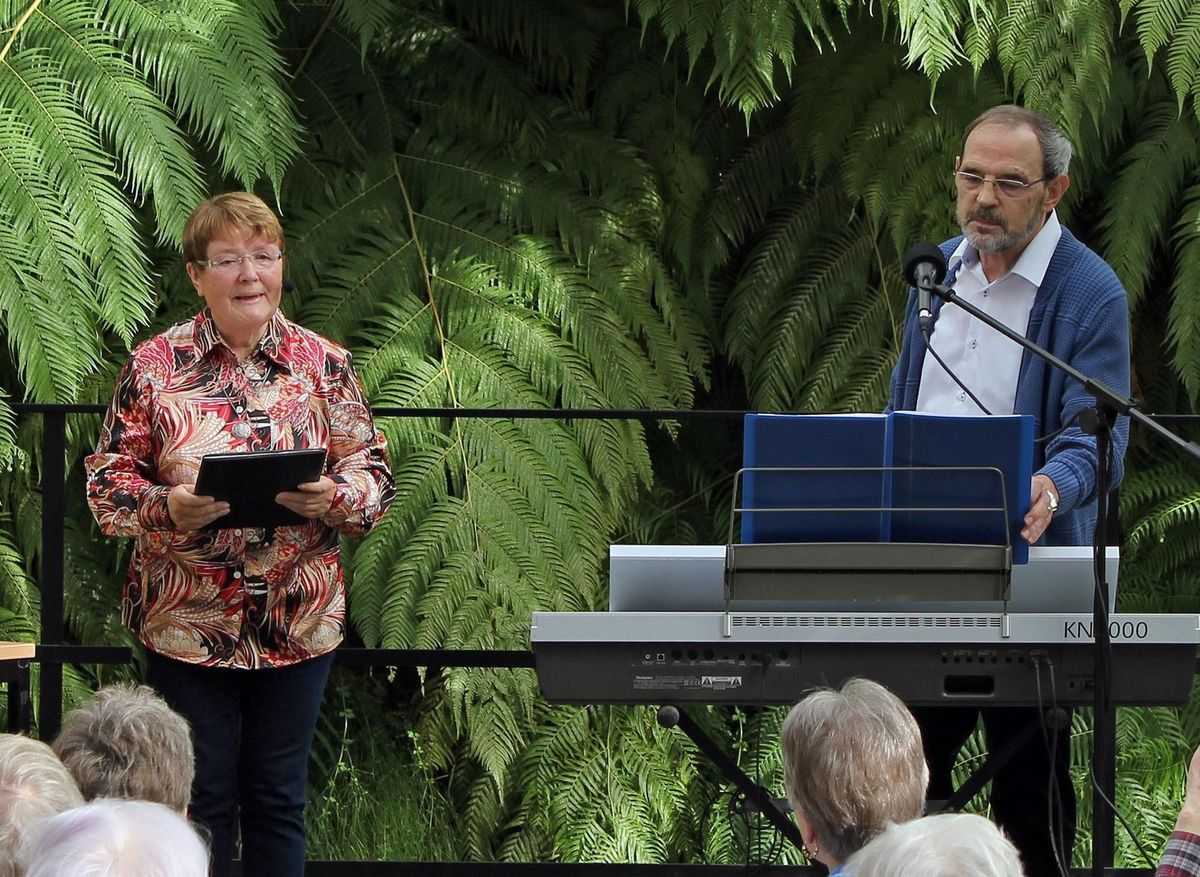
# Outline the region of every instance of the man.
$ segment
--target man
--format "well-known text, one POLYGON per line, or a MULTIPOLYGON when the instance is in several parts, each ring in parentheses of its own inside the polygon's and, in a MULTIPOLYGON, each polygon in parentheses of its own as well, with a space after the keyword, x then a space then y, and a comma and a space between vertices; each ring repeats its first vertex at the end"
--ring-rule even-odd
MULTIPOLYGON (((1041 115, 1016 106, 998 106, 984 113, 966 128, 955 164, 957 217, 964 235, 942 244, 956 293, 1089 376, 1126 395, 1129 391, 1128 307, 1124 291, 1109 265, 1060 225, 1054 209, 1068 189, 1071 145, 1059 128, 1041 115)), ((1020 536, 1032 544, 1091 544, 1097 514, 1095 438, 1080 431, 1074 418, 1094 401, 1082 385, 953 306, 944 307, 935 301, 932 347, 989 413, 1032 414, 1035 438, 1031 501, 1020 536)), ((1056 734, 1037 733, 993 782, 992 812, 1017 845, 1030 875, 1059 874, 1059 862, 1069 862, 1074 835, 1075 801, 1068 770, 1069 727, 1056 734)), ((892 408, 977 416, 983 411, 925 350, 917 323, 914 294, 907 310, 903 347, 892 381, 892 408)), ((917 711, 931 768, 931 796, 945 798, 951 793, 950 774, 958 748, 976 724, 975 710, 939 708, 917 711)), ((1037 714, 1024 708, 983 710, 990 748, 997 750, 1037 714)), ((1113 486, 1120 482, 1128 431, 1128 418, 1120 417, 1113 430, 1113 486)))
POLYGON ((101 798, 129 798, 161 803, 182 814, 187 815, 194 772, 193 744, 188 723, 148 686, 111 685, 100 689, 91 700, 68 714, 53 745, 54 750, 73 775, 86 801, 101 798))

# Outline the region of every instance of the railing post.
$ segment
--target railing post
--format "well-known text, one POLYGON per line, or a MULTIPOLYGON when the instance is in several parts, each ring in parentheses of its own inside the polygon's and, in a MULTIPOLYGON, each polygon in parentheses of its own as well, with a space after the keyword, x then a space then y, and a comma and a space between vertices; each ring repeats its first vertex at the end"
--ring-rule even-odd
MULTIPOLYGON (((66 476, 66 409, 43 410, 42 465, 41 592, 41 644, 59 645, 64 642, 64 569, 65 546, 64 535, 66 476)), ((57 734, 61 723, 63 666, 59 661, 40 662, 38 732, 41 739, 50 740, 57 734)))

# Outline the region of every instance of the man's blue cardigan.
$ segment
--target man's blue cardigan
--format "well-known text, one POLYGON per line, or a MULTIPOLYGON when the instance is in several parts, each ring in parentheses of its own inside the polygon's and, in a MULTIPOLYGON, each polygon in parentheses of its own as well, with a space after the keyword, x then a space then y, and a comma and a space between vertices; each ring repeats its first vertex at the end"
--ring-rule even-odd
MULTIPOLYGON (((1130 395, 1130 358, 1128 300, 1112 268, 1064 228, 1032 307, 1025 336, 1091 378, 1108 385, 1121 396, 1130 395)), ((1036 439, 1055 432, 1095 402, 1081 384, 1025 350, 1020 367, 1013 413, 1034 416, 1034 472, 1047 475, 1058 488, 1060 505, 1041 543, 1052 545, 1092 545, 1097 509, 1095 492, 1097 466, 1095 438, 1080 431, 1076 423, 1045 443, 1036 439)), ((916 291, 909 296, 901 354, 892 376, 890 409, 913 410, 916 406, 925 351, 916 319, 916 291)), ((1121 481, 1129 428, 1128 417, 1119 416, 1113 434, 1113 488, 1121 481)), ((948 259, 962 240, 961 236, 940 245, 948 259)), ((934 299, 934 320, 944 302, 934 299)))

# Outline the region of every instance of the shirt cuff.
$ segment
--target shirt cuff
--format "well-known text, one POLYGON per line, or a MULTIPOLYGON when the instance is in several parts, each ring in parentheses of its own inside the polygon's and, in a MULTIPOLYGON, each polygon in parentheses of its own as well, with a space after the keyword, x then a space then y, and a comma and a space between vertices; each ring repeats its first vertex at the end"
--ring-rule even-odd
POLYGON ((1057 495, 1059 505, 1057 513, 1061 514, 1071 510, 1080 505, 1082 490, 1082 483, 1078 474, 1067 464, 1059 460, 1051 459, 1034 475, 1045 475, 1053 482, 1057 495))
POLYGON ((329 510, 322 517, 322 521, 328 525, 334 527, 341 525, 350 517, 354 510, 350 502, 352 490, 344 477, 332 473, 329 477, 335 482, 336 487, 334 497, 329 510))
POLYGON ((138 521, 142 528, 149 531, 156 530, 169 530, 174 528, 174 522, 170 515, 167 499, 171 488, 160 485, 149 488, 140 496, 137 511, 138 521))

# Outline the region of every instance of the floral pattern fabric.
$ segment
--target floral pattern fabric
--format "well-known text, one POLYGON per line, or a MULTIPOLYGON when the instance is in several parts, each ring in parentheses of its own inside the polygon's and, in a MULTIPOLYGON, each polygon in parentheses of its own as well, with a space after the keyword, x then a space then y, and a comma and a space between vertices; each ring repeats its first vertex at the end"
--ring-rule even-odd
POLYGON ((376 428, 347 350, 275 313, 254 353, 241 363, 223 341, 208 310, 137 346, 121 374, 94 453, 86 458, 88 504, 107 535, 137 537, 123 596, 122 618, 149 649, 172 659, 212 666, 250 668, 286 666, 333 650, 342 639, 345 622, 345 591, 339 555, 338 533, 357 536, 374 526, 395 494, 384 437, 376 428), (174 485, 194 482, 204 454, 316 448, 327 449, 325 472, 337 485, 332 507, 322 519, 277 528, 272 535, 255 528, 178 531, 169 514, 166 497, 174 485))

